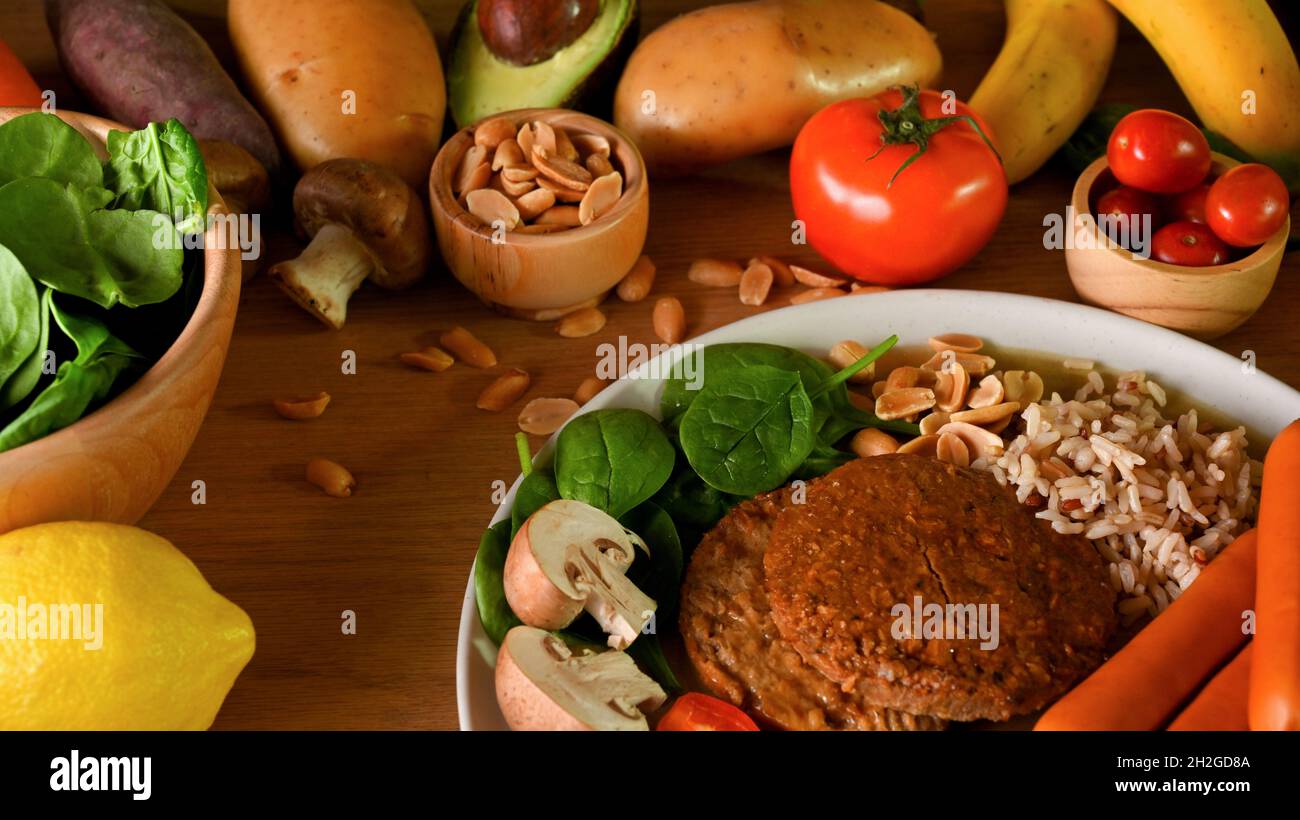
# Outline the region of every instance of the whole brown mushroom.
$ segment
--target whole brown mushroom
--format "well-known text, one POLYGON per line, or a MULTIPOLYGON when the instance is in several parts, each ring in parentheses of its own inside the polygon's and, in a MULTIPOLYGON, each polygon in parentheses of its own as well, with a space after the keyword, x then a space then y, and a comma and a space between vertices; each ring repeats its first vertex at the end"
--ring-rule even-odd
POLYGON ((427 221, 420 198, 396 173, 379 164, 360 159, 340 158, 325 161, 305 173, 295 188, 293 202, 297 223, 312 240, 299 257, 273 265, 268 274, 288 296, 327 325, 338 330, 345 323, 348 300, 366 278, 385 289, 404 289, 423 277, 432 254, 427 221))

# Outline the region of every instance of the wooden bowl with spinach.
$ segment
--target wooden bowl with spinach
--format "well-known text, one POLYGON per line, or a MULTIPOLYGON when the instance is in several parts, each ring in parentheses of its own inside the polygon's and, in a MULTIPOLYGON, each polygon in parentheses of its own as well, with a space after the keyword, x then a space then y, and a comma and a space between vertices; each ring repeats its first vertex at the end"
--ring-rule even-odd
POLYGON ((178 122, 154 123, 139 132, 97 117, 67 112, 52 115, 26 109, 0 108, 0 532, 50 520, 93 520, 132 523, 144 515, 174 475, 192 443, 216 389, 234 323, 240 287, 240 250, 229 233, 225 205, 210 184, 196 142, 178 122))

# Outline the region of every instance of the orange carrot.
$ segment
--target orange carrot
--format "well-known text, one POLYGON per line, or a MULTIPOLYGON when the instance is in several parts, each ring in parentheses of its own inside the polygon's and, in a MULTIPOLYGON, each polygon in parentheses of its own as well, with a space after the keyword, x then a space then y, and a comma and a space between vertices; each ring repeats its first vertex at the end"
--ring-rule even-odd
POLYGON ((1247 707, 1253 645, 1248 643, 1231 662, 1209 681, 1196 697, 1168 727, 1169 731, 1247 731, 1247 707))
POLYGON ((0 106, 38 107, 42 105, 41 90, 22 63, 4 42, 0 39, 0 106))
POLYGON ((1252 667, 1249 695, 1249 725, 1252 730, 1300 730, 1300 421, 1295 421, 1274 438, 1266 457, 1258 525, 1259 541, 1256 611, 1255 661, 1252 667))
POLYGON ((1214 670, 1235 654, 1246 639, 1241 615, 1252 606, 1255 597, 1256 537, 1254 529, 1241 536, 1210 562, 1187 590, 1106 663, 1049 709, 1037 723, 1035 730, 1151 730, 1160 728, 1214 670))

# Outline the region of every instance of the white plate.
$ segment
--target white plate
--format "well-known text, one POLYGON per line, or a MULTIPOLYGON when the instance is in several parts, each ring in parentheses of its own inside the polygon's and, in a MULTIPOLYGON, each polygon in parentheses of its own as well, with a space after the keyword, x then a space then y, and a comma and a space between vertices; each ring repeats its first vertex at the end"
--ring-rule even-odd
MULTIPOLYGON (((1242 360, 1180 334, 1107 311, 1053 300, 1005 293, 946 290, 905 290, 826 300, 764 313, 730 324, 694 339, 696 343, 765 342, 798 348, 818 357, 842 339, 856 339, 868 345, 895 333, 904 345, 923 344, 930 336, 946 332, 970 332, 999 347, 1037 350, 1093 360, 1110 368, 1145 370, 1164 386, 1181 391, 1199 406, 1208 406, 1270 438, 1300 415, 1300 393, 1260 371, 1247 372, 1242 360)), ((460 726, 466 730, 498 730, 507 728, 496 704, 493 677, 496 648, 482 630, 475 608, 472 567, 461 616, 457 656, 457 695, 460 726)), ((627 378, 609 386, 583 408, 583 412, 608 407, 639 408, 657 416, 659 381, 627 378)), ((506 518, 514 500, 516 483, 490 523, 506 518)), ((554 436, 535 458, 538 464, 550 463, 554 436)))

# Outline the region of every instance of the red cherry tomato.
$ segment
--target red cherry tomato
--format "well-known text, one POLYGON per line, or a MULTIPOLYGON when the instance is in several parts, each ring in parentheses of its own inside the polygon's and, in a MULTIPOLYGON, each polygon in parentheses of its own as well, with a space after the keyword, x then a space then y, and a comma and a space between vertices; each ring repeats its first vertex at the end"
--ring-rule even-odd
POLYGON ((1109 191, 1098 200, 1096 211, 1098 217, 1108 216, 1126 219, 1130 232, 1142 226, 1142 217, 1150 215, 1150 230, 1158 228, 1163 222, 1160 204, 1155 195, 1126 186, 1120 186, 1109 191))
POLYGON ((1186 119, 1170 112, 1152 109, 1133 111, 1121 119, 1111 134, 1107 149, 1107 158, 1112 173, 1121 183, 1153 193, 1174 194, 1189 190, 1204 180, 1211 167, 1210 148, 1204 135, 1195 125, 1186 119))
POLYGON ((963 103, 945 100, 937 91, 921 91, 915 99, 896 88, 871 98, 845 100, 824 108, 803 126, 792 150, 790 169, 791 191, 795 214, 805 225, 808 242, 837 268, 860 279, 888 285, 918 284, 944 276, 965 263, 987 243, 1001 220, 1007 201, 1007 180, 999 159, 969 121, 953 120, 929 134, 925 152, 912 143, 882 145, 887 129, 880 116, 893 121, 897 134, 936 127, 928 121, 955 116, 971 117, 992 138, 983 122, 963 103))
POLYGON ((1206 197, 1211 185, 1203 184, 1167 199, 1166 208, 1166 216, 1169 221, 1189 221, 1201 224, 1206 224, 1206 197))
POLYGON ((1262 164, 1252 163, 1237 166, 1224 173, 1211 186, 1206 198, 1207 223, 1217 236, 1228 244, 1237 247, 1252 247, 1262 244, 1282 227, 1288 216, 1290 201, 1286 185, 1276 172, 1262 164))
POLYGON ((1189 221, 1179 221, 1167 225, 1156 232, 1152 240, 1152 257, 1167 264, 1194 267, 1218 265, 1226 263, 1229 257, 1228 248, 1207 226, 1189 221))
POLYGON ((678 698, 656 727, 657 731, 759 731, 758 727, 748 715, 738 708, 717 698, 699 693, 687 693, 678 698))

